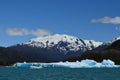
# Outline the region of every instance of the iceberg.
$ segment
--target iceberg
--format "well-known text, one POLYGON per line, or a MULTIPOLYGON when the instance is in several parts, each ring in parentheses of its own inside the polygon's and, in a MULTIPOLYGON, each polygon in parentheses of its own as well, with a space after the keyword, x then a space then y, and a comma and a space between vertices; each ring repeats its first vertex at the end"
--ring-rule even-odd
POLYGON ((39 69, 42 68, 92 68, 97 67, 95 68, 108 67, 120 67, 118 65, 114 65, 116 64, 112 61, 108 59, 109 60, 104 60, 100 63, 93 60, 86 59, 86 60, 79 61, 73 62, 67 62, 69 61, 63 62, 49 63, 25 63, 27 62, 21 63, 17 63, 13 65, 13 67, 22 68, 39 69))

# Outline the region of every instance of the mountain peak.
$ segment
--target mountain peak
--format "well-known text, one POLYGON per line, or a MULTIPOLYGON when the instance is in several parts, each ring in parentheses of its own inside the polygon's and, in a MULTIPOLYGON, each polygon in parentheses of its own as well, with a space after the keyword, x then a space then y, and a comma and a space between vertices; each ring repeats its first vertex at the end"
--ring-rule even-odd
POLYGON ((48 43, 52 43, 56 44, 60 41, 69 42, 73 42, 77 39, 79 38, 72 36, 71 36, 64 34, 56 34, 54 35, 50 35, 42 37, 35 38, 30 40, 30 42, 41 42, 45 44, 48 43))
POLYGON ((35 59, 39 58, 40 59, 46 60, 46 57, 51 60, 54 61, 58 60, 56 61, 64 60, 64 59, 69 57, 72 56, 77 56, 88 50, 90 50, 94 49, 100 45, 102 44, 102 42, 98 42, 93 40, 84 40, 77 37, 72 36, 64 34, 54 34, 56 35, 52 35, 40 37, 32 39, 29 42, 11 47, 14 48, 16 50, 23 51, 23 54, 25 51, 27 56, 27 54, 30 55, 28 54, 32 55, 31 57, 36 54, 37 55, 35 59), (39 57, 37 56, 40 55, 39 57))
POLYGON ((48 47, 52 47, 56 45, 58 45, 56 46, 60 48, 66 50, 64 48, 68 47, 66 48, 69 48, 72 52, 72 50, 75 51, 79 50, 83 48, 88 48, 86 49, 90 50, 96 47, 97 47, 102 44, 102 42, 98 42, 93 40, 84 40, 80 39, 77 37, 72 36, 64 34, 54 34, 56 35, 52 35, 40 37, 32 39, 28 42, 26 44, 30 45, 31 46, 40 47, 44 48, 48 47), (64 45, 65 46, 63 46, 64 43, 65 44, 67 44, 67 46, 64 45), (62 45, 62 46, 60 47, 58 46, 62 45), (63 43, 62 44, 60 43, 63 43))
MULTIPOLYGON (((48 47, 53 47, 53 46, 58 44, 60 42, 64 42, 71 43, 73 46, 75 43, 76 42, 78 41, 79 44, 79 38, 72 36, 64 34, 54 34, 56 35, 51 35, 47 36, 39 37, 32 39, 28 42, 26 43, 32 46, 41 47, 45 47, 43 48, 48 47)), ((81 45, 82 45, 82 44, 81 43, 81 45)), ((76 45, 76 46, 77 46, 78 45, 76 45)))

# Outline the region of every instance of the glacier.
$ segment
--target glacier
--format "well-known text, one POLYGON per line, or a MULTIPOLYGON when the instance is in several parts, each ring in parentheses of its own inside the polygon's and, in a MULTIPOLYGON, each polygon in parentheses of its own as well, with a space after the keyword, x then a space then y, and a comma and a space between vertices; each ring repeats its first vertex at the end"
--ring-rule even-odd
POLYGON ((25 63, 27 62, 21 63, 17 63, 12 66, 12 67, 21 68, 27 68, 34 69, 49 68, 94 68, 95 67, 96 68, 107 67, 111 68, 109 67, 120 67, 118 65, 114 65, 116 64, 112 61, 108 59, 109 60, 104 60, 100 63, 93 60, 86 59, 86 60, 79 61, 73 62, 67 62, 69 61, 63 62, 49 63, 25 63))

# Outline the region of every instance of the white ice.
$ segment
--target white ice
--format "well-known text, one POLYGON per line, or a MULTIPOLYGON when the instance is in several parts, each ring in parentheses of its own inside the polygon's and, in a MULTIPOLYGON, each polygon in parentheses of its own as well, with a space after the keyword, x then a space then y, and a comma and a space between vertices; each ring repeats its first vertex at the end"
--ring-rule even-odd
POLYGON ((91 60, 85 59, 87 60, 82 60, 80 63, 79 61, 73 62, 63 62, 49 63, 25 63, 27 62, 21 63, 17 63, 13 65, 13 67, 22 68, 32 68, 33 70, 33 68, 37 69, 42 68, 90 68, 97 67, 95 68, 108 67, 118 67, 118 65, 114 65, 116 64, 112 61, 108 59, 109 60, 104 60, 100 63, 97 62, 93 60, 91 60))

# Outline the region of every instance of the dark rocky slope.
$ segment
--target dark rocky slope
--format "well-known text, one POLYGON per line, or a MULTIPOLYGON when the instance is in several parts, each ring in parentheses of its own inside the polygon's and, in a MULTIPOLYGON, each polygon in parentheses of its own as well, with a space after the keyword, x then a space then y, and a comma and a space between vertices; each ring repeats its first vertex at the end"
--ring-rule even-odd
POLYGON ((17 62, 22 62, 22 61, 24 57, 21 55, 23 54, 17 51, 6 48, 2 47, 0 47, 0 66, 5 66, 13 64, 17 62))

